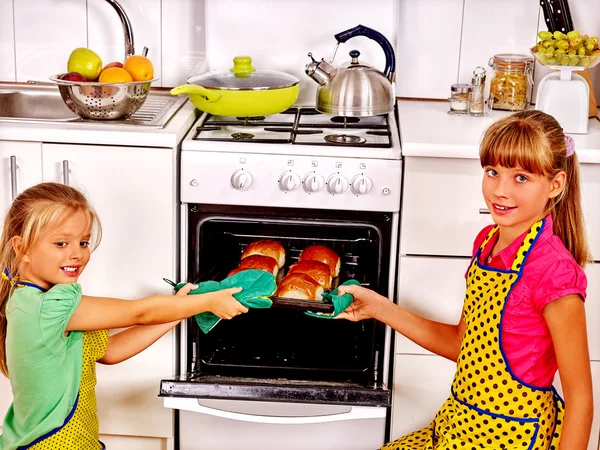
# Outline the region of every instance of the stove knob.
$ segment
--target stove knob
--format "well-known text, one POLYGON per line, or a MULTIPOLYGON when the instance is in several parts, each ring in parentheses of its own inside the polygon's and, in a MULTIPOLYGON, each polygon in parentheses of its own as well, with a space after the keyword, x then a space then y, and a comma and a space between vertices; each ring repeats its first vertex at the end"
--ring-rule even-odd
POLYGON ((370 192, 372 188, 373 184, 371 179, 364 175, 357 175, 352 179, 351 184, 351 188, 352 192, 356 195, 364 195, 370 192))
POLYGON ((232 174, 231 181, 232 186, 236 189, 240 191, 244 191, 248 190, 252 183, 253 179, 251 174, 243 169, 239 169, 232 174))
POLYGON ((343 176, 339 174, 334 174, 329 177, 327 181, 327 187, 328 191, 332 194, 340 194, 346 191, 348 187, 348 180, 343 176))
POLYGON ((300 176, 295 173, 289 171, 282 174, 279 179, 278 183, 281 190, 285 192, 295 191, 300 185, 301 181, 300 176))
POLYGON ((325 181, 323 177, 315 172, 311 172, 304 177, 303 184, 304 190, 309 193, 315 193, 321 190, 325 186, 325 181))

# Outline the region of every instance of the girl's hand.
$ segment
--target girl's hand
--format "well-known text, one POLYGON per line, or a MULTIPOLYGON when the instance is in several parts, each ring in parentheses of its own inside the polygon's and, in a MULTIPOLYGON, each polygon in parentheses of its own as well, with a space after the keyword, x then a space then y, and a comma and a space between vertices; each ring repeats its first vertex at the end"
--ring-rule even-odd
POLYGON ((360 286, 350 285, 339 287, 338 291, 340 295, 347 293, 354 295, 354 301, 346 310, 338 315, 337 318, 346 319, 352 321, 358 321, 370 318, 378 318, 384 306, 390 303, 388 299, 378 294, 372 290, 360 286))
POLYGON ((184 295, 182 296, 188 295, 189 292, 194 289, 198 288, 198 285, 192 283, 188 283, 185 285, 177 291, 175 295, 184 295))
POLYGON ((242 288, 230 288, 206 294, 210 297, 208 310, 223 319, 230 319, 240 314, 248 312, 248 308, 241 304, 238 300, 233 297, 234 294, 242 291, 242 288))

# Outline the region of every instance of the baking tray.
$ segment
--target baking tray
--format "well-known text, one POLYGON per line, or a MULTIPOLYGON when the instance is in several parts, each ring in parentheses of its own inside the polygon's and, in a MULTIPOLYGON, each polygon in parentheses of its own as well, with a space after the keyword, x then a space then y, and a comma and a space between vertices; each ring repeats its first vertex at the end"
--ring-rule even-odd
POLYGON ((299 311, 306 311, 326 313, 334 313, 334 305, 323 301, 314 300, 305 300, 274 296, 269 298, 273 301, 272 308, 280 308, 291 309, 299 311))

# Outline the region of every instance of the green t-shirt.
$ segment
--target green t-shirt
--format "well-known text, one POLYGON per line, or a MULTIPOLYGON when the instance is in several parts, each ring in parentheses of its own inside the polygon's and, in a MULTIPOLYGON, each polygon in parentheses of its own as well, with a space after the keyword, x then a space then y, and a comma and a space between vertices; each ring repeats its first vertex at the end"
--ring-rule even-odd
POLYGON ((13 450, 28 443, 62 425, 73 407, 80 385, 82 366, 82 331, 70 332, 66 337, 65 329, 80 301, 82 296, 80 284, 75 283, 56 285, 46 292, 32 287, 21 287, 15 290, 6 306, 7 324, 6 351, 9 374, 14 400, 5 417, 0 442, 0 450, 13 450))

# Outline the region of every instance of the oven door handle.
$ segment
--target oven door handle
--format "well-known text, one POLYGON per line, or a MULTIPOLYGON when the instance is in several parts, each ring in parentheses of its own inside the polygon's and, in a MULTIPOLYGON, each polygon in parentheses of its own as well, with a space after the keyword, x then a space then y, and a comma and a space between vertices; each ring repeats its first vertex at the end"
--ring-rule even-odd
POLYGON ((186 398, 164 397, 164 407, 175 409, 199 413, 235 420, 250 422, 270 424, 277 424, 298 425, 352 420, 385 418, 387 409, 383 407, 350 406, 349 412, 312 416, 278 416, 247 414, 209 407, 200 404, 199 399, 193 398, 186 398))

